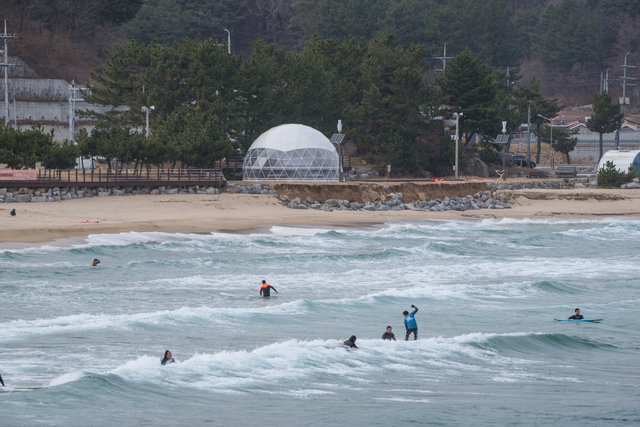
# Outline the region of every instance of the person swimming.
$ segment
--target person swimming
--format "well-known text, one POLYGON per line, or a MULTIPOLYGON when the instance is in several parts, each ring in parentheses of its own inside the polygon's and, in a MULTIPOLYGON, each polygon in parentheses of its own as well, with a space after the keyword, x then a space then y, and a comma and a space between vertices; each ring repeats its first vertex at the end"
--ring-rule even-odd
POLYGON ((166 349, 164 356, 164 357, 161 361, 161 365, 165 366, 166 364, 170 364, 175 362, 175 360, 172 356, 172 355, 171 351, 167 350, 166 349))
POLYGON ((355 343, 356 339, 357 339, 355 335, 352 335, 349 339, 343 342, 341 342, 341 344, 349 347, 350 348, 358 348, 355 343))
POLYGON ((392 328, 391 326, 387 326, 386 331, 382 336, 382 339, 385 340, 390 340, 396 341, 395 335, 392 332, 392 328))
POLYGON ((584 320, 584 315, 583 317, 580 313, 580 309, 578 308, 577 308, 574 310, 575 314, 567 319, 568 320, 584 320))
POLYGON ((270 289, 273 289, 276 293, 277 294, 278 292, 274 287, 269 284, 266 283, 266 280, 262 280, 262 285, 260 288, 260 295, 264 297, 269 297, 270 295, 270 289))
POLYGON ((100 264, 100 259, 99 261, 96 257, 96 260, 95 258, 92 264, 92 266, 98 266, 96 265, 100 264))

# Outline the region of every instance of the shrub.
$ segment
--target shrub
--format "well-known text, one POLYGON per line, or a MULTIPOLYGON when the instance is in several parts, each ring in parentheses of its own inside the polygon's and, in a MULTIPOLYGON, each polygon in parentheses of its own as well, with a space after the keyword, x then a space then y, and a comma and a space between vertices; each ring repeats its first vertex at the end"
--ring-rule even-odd
POLYGON ((628 172, 619 172, 612 161, 607 161, 603 167, 598 170, 597 181, 598 186, 611 187, 618 187, 625 183, 631 182, 633 178, 638 175, 632 171, 632 167, 629 167, 628 172))

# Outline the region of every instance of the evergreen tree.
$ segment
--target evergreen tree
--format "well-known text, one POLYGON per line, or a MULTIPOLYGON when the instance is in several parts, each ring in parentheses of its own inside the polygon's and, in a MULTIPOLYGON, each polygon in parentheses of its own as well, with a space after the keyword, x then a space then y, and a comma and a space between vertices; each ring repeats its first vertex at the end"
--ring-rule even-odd
MULTIPOLYGON (((572 152, 577 144, 578 140, 574 135, 578 134, 578 130, 569 131, 561 128, 553 128, 553 142, 552 146, 554 151, 565 154, 567 163, 571 165, 569 153, 572 152)), ((550 126, 545 126, 541 132, 541 139, 551 144, 551 135, 550 126)))
POLYGON ((610 95, 605 91, 594 95, 592 103, 593 111, 592 115, 586 124, 588 129, 599 134, 599 160, 603 155, 603 134, 612 132, 619 128, 624 118, 620 110, 620 105, 612 103, 610 95))

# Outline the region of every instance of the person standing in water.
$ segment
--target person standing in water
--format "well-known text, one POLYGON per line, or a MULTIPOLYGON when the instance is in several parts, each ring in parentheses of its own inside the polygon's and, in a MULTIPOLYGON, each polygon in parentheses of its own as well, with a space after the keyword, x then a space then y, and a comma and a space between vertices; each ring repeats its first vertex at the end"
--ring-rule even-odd
POLYGON ((97 258, 95 259, 94 260, 92 264, 92 266, 96 266, 101 263, 100 262, 97 258))
POLYGON ((409 311, 404 311, 403 314, 405 317, 404 322, 406 329, 406 334, 405 341, 408 341, 410 334, 413 333, 414 335, 414 340, 417 340, 417 336, 418 330, 417 323, 414 316, 418 312, 418 308, 412 304, 411 306, 415 310, 411 313, 407 312, 409 311))
POLYGON ((382 336, 382 339, 392 341, 390 340, 396 341, 395 335, 392 332, 392 328, 391 326, 387 326, 386 331, 382 336))
POLYGON ((355 343, 356 339, 357 339, 355 335, 352 335, 349 339, 343 342, 341 342, 341 344, 349 347, 350 348, 358 348, 355 343))
POLYGON ((580 309, 578 308, 576 308, 574 312, 575 312, 575 314, 567 319, 568 320, 584 320, 584 315, 583 317, 580 313, 580 309))
POLYGON ((262 285, 260 288, 260 295, 264 297, 269 297, 270 295, 270 290, 273 289, 276 293, 277 294, 278 292, 274 287, 269 284, 266 283, 266 280, 262 280, 262 285))
POLYGON ((165 366, 166 364, 170 364, 175 362, 174 358, 172 357, 172 353, 168 350, 166 350, 164 356, 164 357, 161 361, 161 365, 165 366))

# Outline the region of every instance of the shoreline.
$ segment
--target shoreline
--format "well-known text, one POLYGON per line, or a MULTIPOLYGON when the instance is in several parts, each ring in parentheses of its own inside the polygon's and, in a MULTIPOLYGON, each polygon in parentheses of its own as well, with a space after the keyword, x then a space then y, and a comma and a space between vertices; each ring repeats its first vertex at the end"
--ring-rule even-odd
POLYGON ((344 211, 328 212, 312 210, 289 209, 274 196, 241 194, 197 195, 154 195, 89 198, 52 203, 0 204, 0 216, 5 218, 0 225, 0 250, 48 243, 55 243, 65 239, 85 238, 94 234, 115 234, 131 232, 200 233, 216 232, 246 234, 249 229, 277 226, 371 227, 394 221, 431 220, 460 220, 493 218, 574 217, 578 218, 629 217, 640 217, 640 190, 598 189, 526 190, 510 191, 512 209, 502 209, 432 212, 407 210, 399 211, 344 211), (17 217, 9 217, 9 210, 16 208, 17 217), (100 223, 76 223, 85 220, 96 220, 100 223))

